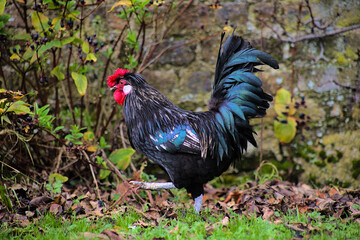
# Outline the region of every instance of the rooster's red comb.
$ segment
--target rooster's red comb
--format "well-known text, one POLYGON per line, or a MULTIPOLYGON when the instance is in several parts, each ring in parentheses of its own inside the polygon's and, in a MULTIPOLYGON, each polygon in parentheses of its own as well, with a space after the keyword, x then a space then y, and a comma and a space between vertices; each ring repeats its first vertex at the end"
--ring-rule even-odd
POLYGON ((109 76, 107 80, 107 85, 110 87, 114 87, 116 85, 118 77, 122 78, 125 74, 130 72, 129 70, 125 69, 120 69, 118 68, 113 75, 109 76))

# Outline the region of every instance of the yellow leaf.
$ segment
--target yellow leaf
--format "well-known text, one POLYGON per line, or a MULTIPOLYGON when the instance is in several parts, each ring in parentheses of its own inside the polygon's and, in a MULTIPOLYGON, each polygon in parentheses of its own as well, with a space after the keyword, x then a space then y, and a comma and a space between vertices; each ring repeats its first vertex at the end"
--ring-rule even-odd
POLYGON ((131 1, 127 0, 120 0, 119 2, 115 3, 112 7, 108 12, 114 11, 113 10, 114 8, 118 6, 132 6, 132 5, 131 1))
POLYGON ((89 43, 85 41, 84 41, 82 45, 82 51, 86 53, 87 55, 89 52, 89 43))
POLYGON ((226 32, 230 33, 234 31, 234 28, 230 26, 229 27, 228 25, 224 27, 223 30, 225 32, 226 32))
POLYGON ((296 134, 296 128, 297 124, 295 118, 291 117, 287 117, 283 118, 280 118, 279 121, 274 120, 274 128, 275 136, 283 143, 288 143, 292 141, 296 134))
POLYGON ((47 29, 48 28, 48 24, 47 22, 49 21, 48 17, 43 14, 39 12, 33 12, 31 16, 32 24, 37 31, 40 32, 44 29, 43 28, 47 29))
POLYGON ((91 61, 92 59, 95 63, 97 60, 96 56, 92 53, 89 53, 86 58, 86 60, 91 61))
POLYGON ((23 0, 16 0, 21 3, 25 3, 25 1, 23 0))
POLYGON ((85 76, 81 74, 75 73, 77 72, 72 72, 71 74, 73 79, 74 79, 75 84, 80 95, 83 96, 85 95, 87 87, 87 80, 86 76, 85 76))
POLYGON ((88 131, 84 133, 83 137, 86 142, 90 142, 94 140, 94 133, 90 131, 88 131))
POLYGON ((6 1, 7 0, 0 0, 0 17, 2 15, 5 9, 6 1))
POLYGON ((96 145, 92 145, 88 147, 87 146, 87 150, 90 152, 95 152, 97 150, 97 146, 96 145))
POLYGON ((9 58, 12 60, 20 60, 20 59, 19 55, 18 55, 14 53, 15 54, 11 54, 13 55, 9 58))
POLYGON ((276 112, 279 116, 289 115, 290 116, 295 114, 296 110, 294 106, 295 105, 295 101, 290 92, 287 90, 283 88, 282 88, 278 90, 275 97, 275 101, 274 108, 276 112))

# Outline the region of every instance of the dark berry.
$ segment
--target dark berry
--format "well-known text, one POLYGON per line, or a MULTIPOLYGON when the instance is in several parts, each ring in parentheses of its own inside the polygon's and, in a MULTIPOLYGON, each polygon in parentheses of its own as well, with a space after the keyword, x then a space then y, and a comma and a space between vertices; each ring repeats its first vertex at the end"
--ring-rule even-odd
POLYGON ((80 2, 83 6, 85 4, 85 0, 81 0, 80 2))
POLYGON ((289 122, 286 120, 280 120, 280 123, 287 124, 289 122))
POLYGON ((30 111, 33 111, 35 109, 33 108, 35 107, 31 106, 29 107, 30 111))
POLYGON ((290 107, 288 105, 284 108, 289 109, 290 107))
POLYGON ((33 51, 34 49, 35 48, 33 44, 30 45, 30 46, 33 51))
POLYGON ((99 50, 99 48, 95 48, 95 52, 98 52, 99 50))
POLYGON ((61 28, 64 28, 65 24, 64 26, 64 23, 61 23, 60 27, 61 25, 61 28))
POLYGON ((46 76, 44 79, 47 84, 48 82, 48 78, 46 76))
POLYGON ((81 53, 82 49, 80 48, 78 48, 78 53, 81 53))
POLYGON ((71 141, 69 144, 69 147, 73 147, 73 143, 71 141))
POLYGON ((16 132, 19 132, 20 130, 19 126, 18 128, 17 126, 15 129, 16 132))
POLYGON ((105 44, 103 43, 101 43, 101 48, 104 47, 105 44))
POLYGON ((299 115, 300 119, 304 119, 305 118, 305 114, 304 113, 300 113, 299 115))
POLYGON ((204 29, 204 25, 203 24, 199 27, 203 30, 204 29))
POLYGON ((32 121, 32 117, 30 116, 29 115, 26 119, 26 121, 31 122, 32 121))
POLYGON ((96 37, 96 33, 95 34, 94 32, 93 37, 96 37))
POLYGON ((311 127, 307 126, 306 125, 305 130, 309 131, 307 130, 310 130, 310 128, 311 127))
POLYGON ((50 26, 52 26, 52 23, 49 19, 48 24, 50 26))
POLYGON ((39 34, 37 32, 34 36, 34 40, 37 40, 39 36, 39 34))
POLYGON ((52 28, 47 29, 50 30, 48 31, 52 33, 53 31, 53 29, 52 28))
POLYGON ((44 79, 42 78, 40 78, 40 82, 41 84, 44 83, 44 79))
POLYGON ((82 54, 80 54, 79 57, 81 60, 83 58, 82 54))
POLYGON ((93 41, 93 46, 97 47, 96 46, 98 45, 98 41, 96 40, 93 41))
POLYGON ((14 53, 17 53, 17 49, 15 47, 12 49, 14 53))

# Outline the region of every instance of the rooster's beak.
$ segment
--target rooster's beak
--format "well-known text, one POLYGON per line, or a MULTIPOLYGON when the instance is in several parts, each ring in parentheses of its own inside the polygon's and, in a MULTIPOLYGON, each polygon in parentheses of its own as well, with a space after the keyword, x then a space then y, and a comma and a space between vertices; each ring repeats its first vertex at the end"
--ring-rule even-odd
POLYGON ((117 89, 117 86, 113 86, 115 87, 111 87, 110 90, 112 90, 112 91, 117 89))

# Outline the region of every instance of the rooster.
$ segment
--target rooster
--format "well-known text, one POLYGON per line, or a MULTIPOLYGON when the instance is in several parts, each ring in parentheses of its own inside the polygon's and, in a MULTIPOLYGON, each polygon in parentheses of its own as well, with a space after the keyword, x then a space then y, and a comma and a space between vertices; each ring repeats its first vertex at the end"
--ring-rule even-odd
POLYGON ((203 184, 220 175, 246 151, 248 142, 255 146, 257 145, 253 135, 254 131, 249 123, 249 118, 263 117, 269 107, 269 103, 273 98, 262 90, 262 81, 252 73, 259 71, 256 66, 266 64, 277 70, 279 65, 269 54, 253 49, 249 42, 234 34, 228 37, 223 45, 224 34, 222 34, 216 67, 212 95, 208 106, 209 110, 204 112, 195 112, 183 110, 175 105, 162 94, 146 82, 143 76, 124 69, 117 69, 115 73, 107 79, 107 85, 115 90, 113 97, 118 104, 123 105, 124 116, 131 145, 150 159, 163 167, 171 179, 170 183, 151 183, 133 182, 143 188, 149 189, 170 188, 185 188, 194 200, 196 213, 200 211, 204 192, 203 184))

